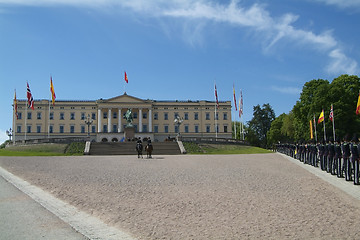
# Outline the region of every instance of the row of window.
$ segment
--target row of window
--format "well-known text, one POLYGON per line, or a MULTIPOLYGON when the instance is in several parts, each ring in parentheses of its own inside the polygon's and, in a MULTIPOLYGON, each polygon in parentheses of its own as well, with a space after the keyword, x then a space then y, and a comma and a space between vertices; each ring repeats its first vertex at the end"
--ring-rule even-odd
MULTIPOLYGON (((65 120, 65 113, 60 111, 59 115, 59 119, 61 120, 65 120)), ((210 111, 205 113, 205 117, 206 121, 211 119, 211 115, 210 111)), ((36 116, 37 115, 36 119, 41 120, 42 118, 42 112, 37 112, 36 116)), ((163 113, 163 119, 165 120, 169 120, 169 113, 163 113)), ((80 119, 83 120, 87 119, 86 113, 81 113, 80 119)), ((75 112, 71 112, 70 115, 70 120, 75 120, 75 112)), ((199 120, 199 113, 195 111, 194 116, 194 120, 199 120)), ((184 113, 184 120, 189 120, 189 113, 184 113)), ((27 115, 27 119, 32 119, 32 112, 28 112, 27 115)), ((54 120, 54 112, 50 112, 50 117, 49 115, 50 120, 54 120)), ((228 116, 226 112, 224 113, 223 114, 223 120, 228 120, 228 116)), ((158 120, 159 119, 159 115, 158 113, 154 113, 154 120, 158 120)), ((96 113, 91 113, 91 119, 96 120, 96 113)), ((107 112, 103 112, 103 118, 106 119, 108 118, 108 114, 107 112)), ((141 114, 143 119, 147 119, 147 113, 146 112, 141 114)), ((113 117, 115 120, 118 116, 117 112, 113 112, 113 117)), ((136 119, 138 118, 138 113, 134 112, 136 113, 133 113, 133 118, 136 119)), ((18 119, 22 119, 22 113, 18 111, 18 119)), ((174 115, 174 119, 178 117, 179 113, 175 112, 174 115)), ((216 113, 216 120, 219 120, 219 115, 220 114, 216 113)))
MULTIPOLYGON (((36 118, 37 120, 41 120, 42 118, 42 112, 37 112, 36 114, 36 118)), ((61 120, 65 120, 65 114, 64 112, 60 112, 59 115, 59 119, 61 120)), ((75 120, 75 112, 71 112, 70 115, 70 120, 75 120)), ((87 117, 86 113, 81 113, 81 117, 80 115, 81 120, 85 120, 87 117)), ((32 119, 32 112, 28 112, 27 115, 27 119, 30 120, 32 119)), ((53 120, 54 118, 54 112, 50 112, 50 117, 49 115, 50 120, 53 120)), ((96 113, 91 113, 91 119, 96 120, 96 113)), ((17 119, 22 119, 22 112, 18 112, 17 119)))
MULTIPOLYGON (((42 133, 42 126, 37 124, 36 129, 36 133, 42 133)), ((64 133, 65 131, 65 126, 60 124, 59 129, 59 133, 64 133)), ((184 125, 184 130, 182 130, 186 133, 190 133, 189 125, 184 125)), ((70 125, 69 133, 75 133, 75 127, 74 125, 70 125)), ((32 133, 32 126, 27 124, 27 128, 26 132, 28 133, 32 133)), ((86 126, 80 126, 80 132, 82 133, 86 133, 86 126)), ((193 132, 198 133, 199 133, 199 126, 195 124, 193 131, 193 132)), ((113 124, 112 132, 118 132, 117 124, 113 124)), ((159 127, 158 125, 154 125, 154 133, 158 133, 159 131, 159 127)), ((22 131, 22 126, 18 124, 17 129, 17 133, 21 133, 22 131)), ((102 133, 103 132, 108 132, 108 127, 107 125, 103 125, 102 133)), ((148 127, 147 125, 143 125, 142 132, 148 132, 148 127)), ((169 126, 165 125, 163 131, 164 129, 164 133, 169 133, 169 126)), ((211 127, 210 125, 206 125, 206 132, 209 133, 211 132, 211 127)), ((49 127, 49 131, 50 133, 54 133, 54 126, 50 125, 49 127)), ((96 133, 96 128, 95 126, 91 126, 91 130, 89 129, 92 133, 96 133)), ((224 133, 228 132, 228 126, 224 124, 223 129, 224 133)), ((178 126, 174 126, 174 131, 175 133, 179 132, 178 126)), ((137 133, 138 131, 138 126, 134 124, 135 130, 137 133)), ((219 126, 217 126, 217 130, 219 133, 219 126)), ((124 127, 126 126, 125 124, 124 127)))

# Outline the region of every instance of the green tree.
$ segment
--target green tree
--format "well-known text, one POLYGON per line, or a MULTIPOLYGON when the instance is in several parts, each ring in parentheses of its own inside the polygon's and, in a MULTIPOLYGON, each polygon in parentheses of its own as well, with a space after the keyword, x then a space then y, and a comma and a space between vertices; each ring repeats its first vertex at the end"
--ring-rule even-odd
POLYGON ((253 145, 261 147, 267 147, 267 133, 270 129, 272 121, 275 119, 275 115, 274 111, 269 103, 265 104, 263 104, 261 108, 259 104, 253 107, 253 117, 248 123, 247 133, 246 140, 252 144, 253 145))

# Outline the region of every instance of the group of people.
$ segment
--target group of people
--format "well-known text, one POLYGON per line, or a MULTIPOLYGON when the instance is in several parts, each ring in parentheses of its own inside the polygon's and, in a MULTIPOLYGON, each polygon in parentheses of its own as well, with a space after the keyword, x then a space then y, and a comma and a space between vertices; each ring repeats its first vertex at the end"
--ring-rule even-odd
POLYGON ((335 141, 331 138, 327 141, 322 140, 318 144, 314 141, 306 142, 301 142, 293 144, 285 143, 280 143, 276 145, 276 150, 282 153, 299 160, 305 164, 308 164, 316 167, 320 166, 321 170, 325 171, 333 175, 337 175, 338 178, 345 178, 346 181, 353 181, 356 186, 360 184, 359 180, 360 176, 359 169, 360 144, 356 135, 355 134, 350 141, 347 135, 341 142, 339 138, 335 141))
MULTIPOLYGON (((152 158, 152 154, 153 148, 150 137, 146 139, 144 139, 144 143, 146 140, 147 144, 145 150, 147 154, 147 158, 152 158)), ((136 144, 136 150, 138 153, 138 158, 143 158, 142 151, 143 153, 143 146, 141 138, 139 137, 136 144)))

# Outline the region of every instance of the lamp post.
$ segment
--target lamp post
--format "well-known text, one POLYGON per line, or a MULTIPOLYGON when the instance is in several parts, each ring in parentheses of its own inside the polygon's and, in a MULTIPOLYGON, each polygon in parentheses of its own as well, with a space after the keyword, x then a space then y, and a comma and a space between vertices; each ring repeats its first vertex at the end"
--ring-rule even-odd
POLYGON ((174 118, 174 123, 177 124, 178 128, 178 133, 177 138, 181 137, 180 136, 180 126, 184 120, 179 116, 176 116, 175 120, 174 118))
POLYGON ((89 113, 85 121, 85 125, 86 123, 88 127, 88 135, 86 136, 90 137, 90 126, 93 122, 93 119, 91 119, 89 113))
POLYGON ((11 127, 9 130, 6 130, 6 134, 9 136, 9 140, 10 142, 13 135, 13 131, 11 127))

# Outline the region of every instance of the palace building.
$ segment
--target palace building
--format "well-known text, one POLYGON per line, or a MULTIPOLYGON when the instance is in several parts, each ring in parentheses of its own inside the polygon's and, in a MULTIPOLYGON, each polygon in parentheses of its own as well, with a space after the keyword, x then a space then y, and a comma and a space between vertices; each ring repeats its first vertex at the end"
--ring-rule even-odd
POLYGON ((13 127, 14 131, 13 136, 15 141, 33 139, 56 138, 77 137, 81 138, 89 135, 91 139, 98 142, 105 141, 111 141, 115 142, 124 140, 124 129, 126 125, 126 121, 123 116, 129 108, 132 110, 133 118, 133 123, 136 137, 149 137, 156 141, 163 141, 169 137, 175 137, 179 131, 182 137, 209 137, 232 138, 231 117, 231 101, 220 101, 215 115, 216 102, 212 101, 170 101, 144 100, 125 94, 109 99, 90 100, 80 101, 76 100, 56 101, 54 107, 49 100, 35 100, 34 105, 34 110, 26 107, 27 100, 17 100, 17 110, 18 118, 14 117, 13 127), (173 121, 179 116, 184 121, 179 125, 173 121))

